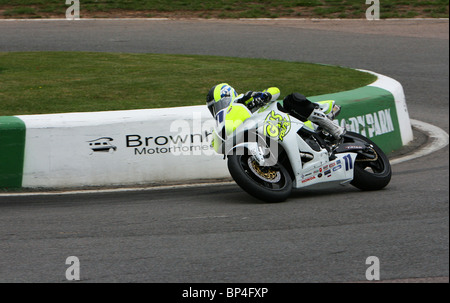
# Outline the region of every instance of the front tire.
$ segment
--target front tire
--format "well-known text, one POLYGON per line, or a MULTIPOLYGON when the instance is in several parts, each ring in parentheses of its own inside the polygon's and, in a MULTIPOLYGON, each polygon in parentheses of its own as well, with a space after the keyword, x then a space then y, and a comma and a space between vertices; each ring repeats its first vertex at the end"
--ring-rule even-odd
POLYGON ((228 169, 235 182, 245 191, 251 195, 261 200, 268 202, 283 202, 288 198, 292 190, 292 180, 290 174, 284 166, 278 163, 274 166, 259 166, 257 162, 249 155, 230 155, 228 158, 228 169))
POLYGON ((391 179, 392 172, 389 160, 382 150, 371 140, 357 133, 347 132, 345 141, 348 142, 362 141, 371 145, 370 154, 376 158, 371 160, 361 153, 358 153, 355 161, 354 176, 351 184, 361 190, 368 191, 380 190, 388 185, 391 179))

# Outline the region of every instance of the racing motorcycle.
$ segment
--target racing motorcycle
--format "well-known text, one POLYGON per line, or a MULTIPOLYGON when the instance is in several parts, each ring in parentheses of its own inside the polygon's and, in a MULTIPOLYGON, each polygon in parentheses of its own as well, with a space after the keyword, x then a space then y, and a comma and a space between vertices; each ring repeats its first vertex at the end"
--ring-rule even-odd
MULTIPOLYGON (((320 127, 309 121, 303 122, 288 113, 277 99, 276 93, 271 100, 255 111, 251 111, 242 103, 232 103, 226 108, 217 113, 212 145, 217 153, 223 154, 230 174, 236 183, 250 195, 267 202, 283 202, 289 197, 293 188, 327 188, 339 185, 350 184, 361 190, 380 190, 389 184, 391 177, 391 168, 388 158, 376 144, 369 139, 357 133, 348 131, 338 140, 333 137, 320 127)), ((317 102, 325 114, 339 115, 340 107, 332 100, 317 102)))

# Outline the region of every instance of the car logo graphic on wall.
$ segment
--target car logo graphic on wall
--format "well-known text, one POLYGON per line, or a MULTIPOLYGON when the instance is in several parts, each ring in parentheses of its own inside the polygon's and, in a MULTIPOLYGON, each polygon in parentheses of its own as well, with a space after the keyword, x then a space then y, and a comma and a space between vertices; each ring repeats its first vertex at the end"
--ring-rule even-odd
POLYGON ((102 137, 94 140, 88 141, 89 145, 89 146, 93 152, 112 152, 114 151, 118 148, 110 143, 114 139, 110 137, 102 137))

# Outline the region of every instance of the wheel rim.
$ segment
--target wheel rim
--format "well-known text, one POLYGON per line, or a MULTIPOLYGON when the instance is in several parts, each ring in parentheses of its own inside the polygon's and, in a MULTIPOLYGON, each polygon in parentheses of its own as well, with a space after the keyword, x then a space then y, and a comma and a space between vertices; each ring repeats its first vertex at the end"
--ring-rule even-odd
POLYGON ((280 181, 281 179, 281 172, 278 170, 274 169, 274 167, 263 167, 259 166, 257 162, 251 157, 248 157, 247 164, 251 171, 258 177, 264 181, 271 183, 276 183, 280 181))
POLYGON ((375 158, 375 159, 362 158, 360 154, 356 159, 355 164, 361 169, 368 173, 370 173, 376 175, 385 173, 386 167, 382 158, 377 152, 375 149, 371 148, 370 147, 370 151, 374 154, 375 158))
POLYGON ((243 156, 240 159, 240 164, 247 176, 259 185, 272 190, 278 190, 283 189, 286 185, 286 180, 279 166, 269 166, 267 167, 263 166, 259 166, 257 162, 250 156, 247 157, 243 156))

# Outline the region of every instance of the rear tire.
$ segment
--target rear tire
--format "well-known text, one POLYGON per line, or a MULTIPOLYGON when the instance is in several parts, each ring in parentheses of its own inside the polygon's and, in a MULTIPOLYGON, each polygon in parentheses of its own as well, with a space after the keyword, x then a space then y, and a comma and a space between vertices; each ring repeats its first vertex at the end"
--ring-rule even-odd
POLYGON ((354 176, 351 184, 359 189, 366 191, 380 190, 388 185, 391 179, 392 172, 389 160, 382 150, 371 140, 359 134, 351 132, 347 132, 345 136, 345 142, 362 141, 372 145, 372 153, 376 156, 376 160, 370 160, 359 153, 355 161, 354 176))
POLYGON ((292 190, 292 180, 289 173, 285 167, 278 163, 274 166, 266 167, 261 167, 254 161, 250 155, 230 155, 227 162, 229 171, 235 181, 244 191, 257 198, 266 202, 283 202, 288 198, 292 190))

